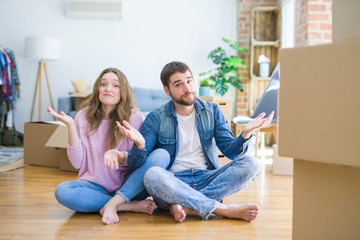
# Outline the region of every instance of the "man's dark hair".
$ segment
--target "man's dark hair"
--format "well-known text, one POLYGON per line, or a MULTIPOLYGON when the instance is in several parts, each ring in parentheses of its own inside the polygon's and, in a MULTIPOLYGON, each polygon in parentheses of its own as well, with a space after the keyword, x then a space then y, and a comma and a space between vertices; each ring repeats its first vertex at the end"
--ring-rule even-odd
POLYGON ((165 65, 162 70, 160 76, 163 86, 169 87, 169 84, 171 75, 172 75, 177 72, 184 73, 187 71, 189 71, 192 76, 192 73, 189 67, 184 63, 178 61, 174 61, 165 65))

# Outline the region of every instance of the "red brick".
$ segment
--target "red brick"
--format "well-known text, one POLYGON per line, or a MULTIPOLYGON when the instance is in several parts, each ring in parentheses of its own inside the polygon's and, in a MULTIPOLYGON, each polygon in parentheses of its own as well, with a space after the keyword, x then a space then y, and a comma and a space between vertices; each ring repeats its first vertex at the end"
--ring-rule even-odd
POLYGON ((238 21, 242 22, 243 21, 247 21, 248 20, 246 16, 242 16, 238 18, 238 21))
POLYGON ((308 12, 323 12, 327 11, 327 5, 321 4, 309 4, 307 8, 308 10, 308 12))
POLYGON ((311 30, 309 31, 314 30, 318 30, 319 28, 319 24, 317 23, 308 23, 307 26, 307 30, 311 30))
POLYGON ((245 34, 247 34, 251 31, 248 29, 240 29, 239 28, 238 33, 245 34))
POLYGON ((309 13, 308 16, 308 21, 330 21, 331 19, 330 15, 328 14, 315 14, 309 13))
POLYGON ((332 24, 330 23, 321 23, 320 26, 320 30, 332 31, 332 24))
POLYGON ((308 32, 308 39, 314 39, 318 40, 322 39, 322 34, 319 32, 308 32))
POLYGON ((331 42, 332 38, 332 33, 323 33, 324 35, 324 40, 330 40, 331 42))
POLYGON ((252 12, 248 11, 239 11, 238 14, 238 16, 245 16, 252 15, 250 13, 252 12))

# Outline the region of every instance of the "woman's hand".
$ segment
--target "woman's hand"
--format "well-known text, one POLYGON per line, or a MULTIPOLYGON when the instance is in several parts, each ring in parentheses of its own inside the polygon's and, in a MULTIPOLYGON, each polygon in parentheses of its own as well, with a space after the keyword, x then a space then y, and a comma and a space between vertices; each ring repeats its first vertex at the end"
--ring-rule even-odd
POLYGON ((118 122, 117 121, 117 125, 120 131, 124 136, 133 141, 136 146, 141 149, 145 147, 145 140, 141 133, 136 129, 131 126, 128 122, 124 120, 122 125, 118 122))
POLYGON ((112 169, 117 169, 119 168, 119 164, 122 164, 126 162, 127 156, 126 152, 122 152, 115 149, 107 150, 104 156, 104 164, 112 169))
POLYGON ((69 116, 63 112, 61 110, 60 114, 58 113, 49 106, 48 105, 47 110, 49 113, 60 121, 67 125, 68 126, 72 126, 70 125, 74 124, 74 119, 69 116))

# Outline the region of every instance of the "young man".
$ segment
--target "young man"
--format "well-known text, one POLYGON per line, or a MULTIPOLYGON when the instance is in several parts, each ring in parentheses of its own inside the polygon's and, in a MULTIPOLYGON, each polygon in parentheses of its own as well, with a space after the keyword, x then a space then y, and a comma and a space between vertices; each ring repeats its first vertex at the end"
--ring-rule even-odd
POLYGON ((171 96, 172 100, 148 115, 140 129, 141 134, 124 122, 125 127, 119 126, 123 133, 133 140, 135 144, 128 154, 128 161, 130 168, 135 169, 141 166, 145 158, 153 151, 160 148, 167 150, 168 154, 164 154, 164 158, 170 157, 170 164, 167 170, 159 167, 151 167, 144 176, 144 185, 158 207, 164 209, 169 209, 176 221, 181 222, 185 220, 187 213, 191 210, 196 210, 205 221, 211 213, 218 216, 252 221, 258 216, 259 206, 249 203, 237 205, 226 205, 221 203, 222 199, 243 189, 258 175, 260 168, 258 161, 254 157, 245 155, 252 133, 269 124, 273 116, 272 112, 266 119, 264 113, 248 123, 240 136, 235 139, 231 132, 229 126, 217 104, 200 100, 195 97, 195 88, 192 73, 188 66, 181 62, 171 62, 164 67, 161 73, 161 80, 166 94, 171 96), (225 156, 233 161, 222 167, 219 166, 216 145, 225 156))

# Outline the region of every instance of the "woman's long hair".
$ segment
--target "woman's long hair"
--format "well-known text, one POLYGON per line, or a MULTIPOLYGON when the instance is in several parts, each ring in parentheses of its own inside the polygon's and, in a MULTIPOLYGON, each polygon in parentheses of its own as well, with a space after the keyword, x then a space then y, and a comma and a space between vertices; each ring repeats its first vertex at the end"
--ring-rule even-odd
POLYGON ((101 122, 105 116, 105 114, 102 108, 102 104, 99 99, 99 91, 102 78, 104 74, 112 72, 112 73, 116 74, 119 80, 120 96, 120 100, 113 111, 110 114, 110 119, 112 120, 106 135, 107 137, 107 141, 106 145, 108 149, 113 148, 118 144, 123 136, 116 125, 116 121, 122 122, 124 120, 129 121, 132 109, 136 108, 136 104, 132 90, 125 75, 119 70, 115 68, 108 68, 104 69, 95 82, 93 87, 93 91, 91 95, 81 104, 81 108, 84 108, 86 112, 86 118, 88 122, 88 129, 85 134, 90 134, 91 131, 97 130, 101 122))

